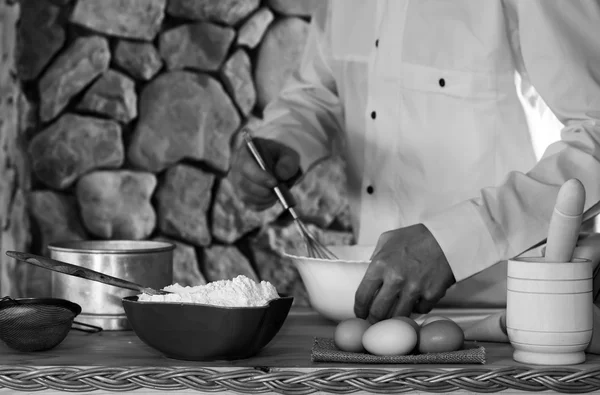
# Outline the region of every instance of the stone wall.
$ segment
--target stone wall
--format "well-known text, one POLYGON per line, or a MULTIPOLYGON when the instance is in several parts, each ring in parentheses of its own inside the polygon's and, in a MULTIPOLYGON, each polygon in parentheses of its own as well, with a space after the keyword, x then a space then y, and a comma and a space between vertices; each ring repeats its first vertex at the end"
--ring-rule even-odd
POLYGON ((30 239, 29 222, 26 207, 26 192, 29 187, 30 171, 25 153, 24 129, 23 120, 19 116, 19 109, 26 103, 21 92, 16 76, 15 57, 15 49, 17 40, 16 29, 20 8, 18 4, 1 0, 0 5, 0 252, 0 295, 20 295, 26 291, 26 279, 30 277, 30 268, 16 263, 4 255, 4 250, 26 250, 29 246, 30 239))
MULTIPOLYGON (((227 178, 236 134, 246 121, 258 126, 262 109, 280 90, 284 81, 298 62, 307 33, 311 10, 318 0, 21 0, 22 14, 18 30, 17 71, 25 96, 23 102, 24 133, 31 166, 32 190, 26 194, 1 192, 0 209, 6 205, 1 196, 10 195, 15 215, 25 197, 32 222, 32 251, 46 254, 48 242, 79 239, 167 239, 176 244, 175 281, 188 286, 242 274, 273 282, 281 293, 293 294, 298 304, 307 304, 305 291, 292 264, 280 256, 281 249, 298 247, 301 239, 278 205, 262 213, 254 213, 242 205, 227 178)), ((333 157, 314 169, 294 190, 300 214, 320 237, 332 243, 351 243, 344 189, 343 162, 333 157)), ((23 292, 30 296, 49 294, 49 273, 30 272, 23 292)), ((15 130, 2 133, 10 139, 15 130)))

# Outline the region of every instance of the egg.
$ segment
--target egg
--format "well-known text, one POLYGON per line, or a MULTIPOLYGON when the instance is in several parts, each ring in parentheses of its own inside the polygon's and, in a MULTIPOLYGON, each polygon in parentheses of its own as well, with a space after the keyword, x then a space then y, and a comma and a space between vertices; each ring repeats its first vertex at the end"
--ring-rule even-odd
POLYGON ((419 353, 430 353, 455 351, 461 349, 464 343, 464 331, 453 321, 448 319, 432 321, 426 325, 422 325, 418 343, 418 349, 419 353))
POLYGON ((408 317, 400 316, 392 317, 392 319, 402 320, 403 321, 409 323, 415 330, 417 334, 417 338, 418 337, 420 330, 421 327, 419 325, 416 321, 408 317))
POLYGON ((421 326, 424 326, 430 323, 441 320, 451 320, 448 318, 443 316, 437 315, 432 315, 428 317, 421 323, 421 326))
POLYGON ((405 355, 411 352, 415 347, 417 343, 417 332, 413 326, 404 320, 396 319, 387 319, 371 325, 365 332, 362 339, 362 343, 364 347, 369 353, 380 356, 393 355, 405 355))
POLYGON ((334 333, 334 342, 337 348, 343 351, 356 352, 364 352, 364 348, 362 342, 363 335, 370 325, 368 321, 358 318, 352 318, 340 322, 337 326, 334 333))

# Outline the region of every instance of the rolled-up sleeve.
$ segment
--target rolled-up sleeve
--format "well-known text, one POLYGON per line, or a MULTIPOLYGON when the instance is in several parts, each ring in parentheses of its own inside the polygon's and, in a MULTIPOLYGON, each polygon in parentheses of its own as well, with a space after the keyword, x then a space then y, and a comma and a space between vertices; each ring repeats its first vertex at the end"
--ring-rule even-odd
POLYGON ((463 202, 423 221, 439 243, 449 262, 458 282, 502 260, 517 256, 546 238, 551 216, 559 189, 566 180, 577 177, 586 188, 586 212, 600 201, 600 3, 596 0, 513 0, 504 2, 517 15, 520 50, 527 73, 537 91, 564 126, 560 141, 549 146, 540 161, 527 173, 513 172, 508 174, 502 184, 481 190, 479 197, 463 202))
POLYGON ((298 151, 301 159, 301 168, 305 172, 320 159, 329 155, 334 138, 340 132, 343 116, 343 111, 337 92, 336 84, 331 67, 330 32, 330 9, 328 1, 321 1, 312 17, 305 47, 299 66, 288 79, 278 97, 268 104, 264 111, 262 127, 254 133, 258 136, 274 139, 285 144, 298 151))

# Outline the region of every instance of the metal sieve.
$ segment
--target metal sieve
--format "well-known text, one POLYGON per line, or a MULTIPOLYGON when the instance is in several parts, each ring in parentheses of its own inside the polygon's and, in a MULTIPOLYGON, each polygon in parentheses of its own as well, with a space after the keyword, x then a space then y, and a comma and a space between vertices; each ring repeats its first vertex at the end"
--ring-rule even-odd
POLYGON ((54 348, 63 341, 71 329, 77 330, 89 333, 96 333, 103 330, 99 327, 77 322, 73 320, 81 311, 81 305, 62 299, 52 298, 28 298, 14 299, 7 296, 0 299, 0 339, 10 347, 17 350, 27 352, 48 350, 54 348), (74 323, 85 328, 73 327, 74 323))

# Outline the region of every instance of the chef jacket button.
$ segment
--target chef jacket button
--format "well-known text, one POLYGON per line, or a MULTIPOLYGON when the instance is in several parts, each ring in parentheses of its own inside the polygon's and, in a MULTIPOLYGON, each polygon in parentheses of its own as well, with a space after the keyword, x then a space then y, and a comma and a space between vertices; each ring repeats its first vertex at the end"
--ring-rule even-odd
POLYGON ((375 42, 375 47, 377 48, 379 43, 379 39, 376 39, 375 42))
POLYGON ((374 111, 371 112, 371 117, 372 119, 376 119, 376 112, 374 111))
POLYGON ((444 78, 440 78, 438 82, 440 87, 444 87, 445 85, 445 80, 444 78))
POLYGON ((374 189, 370 184, 366 189, 367 193, 369 194, 373 194, 374 190, 374 189))

